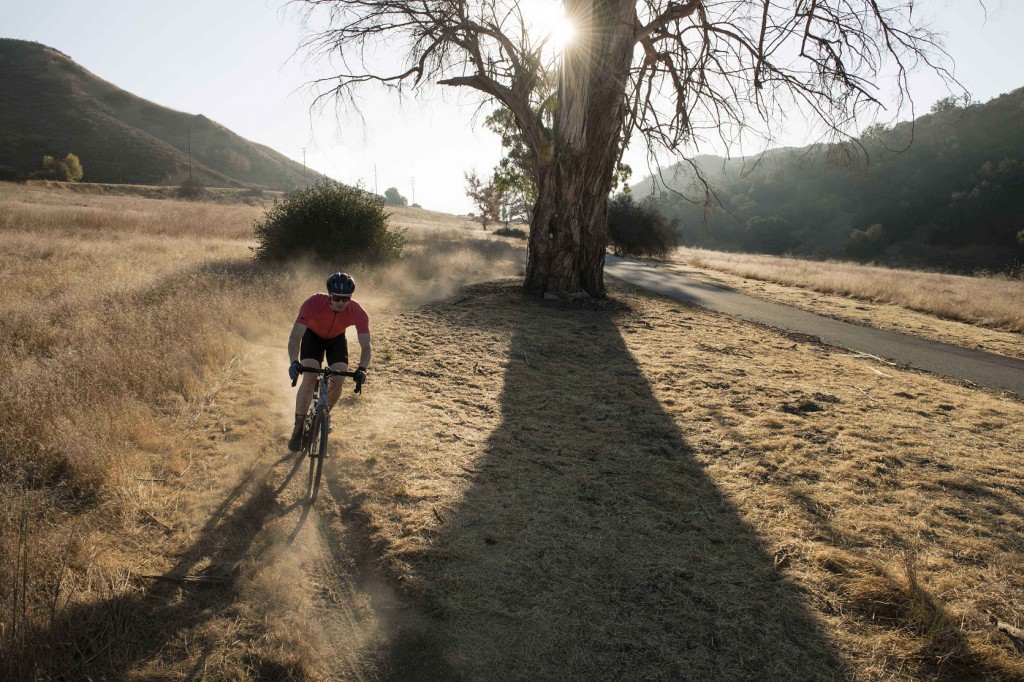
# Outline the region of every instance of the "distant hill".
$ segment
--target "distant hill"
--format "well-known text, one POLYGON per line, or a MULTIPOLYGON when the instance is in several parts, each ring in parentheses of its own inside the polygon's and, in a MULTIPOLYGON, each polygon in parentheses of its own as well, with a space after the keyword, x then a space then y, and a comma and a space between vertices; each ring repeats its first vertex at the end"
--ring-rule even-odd
MULTIPOLYGON (((755 156, 728 160, 712 156, 697 156, 692 163, 711 185, 722 205, 704 221, 702 209, 647 178, 632 187, 637 199, 655 194, 663 212, 679 220, 683 241, 688 245, 727 250, 844 258, 960 271, 1020 269, 1024 258, 1024 87, 984 103, 965 104, 950 98, 936 103, 931 113, 894 127, 872 126, 857 145, 777 149, 755 156)), ((691 199, 700 198, 695 183, 697 172, 686 163, 662 171, 663 183, 691 199)))
MULTIPOLYGON (((59 51, 38 43, 0 38, 0 164, 22 172, 38 170, 44 154, 62 158, 71 152, 82 161, 85 182, 177 185, 189 176, 189 138, 191 142, 192 177, 206 186, 249 187, 288 190, 305 184, 302 165, 267 147, 249 141, 204 116, 175 111, 142 99, 95 76, 59 51)), ((323 176, 307 169, 307 179, 311 182, 323 176)))

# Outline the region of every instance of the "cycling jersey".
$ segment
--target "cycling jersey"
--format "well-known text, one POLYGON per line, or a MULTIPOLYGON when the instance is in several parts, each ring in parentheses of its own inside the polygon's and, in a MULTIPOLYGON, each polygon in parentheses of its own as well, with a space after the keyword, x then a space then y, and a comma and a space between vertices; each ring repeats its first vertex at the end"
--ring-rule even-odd
POLYGON ((324 339, 330 339, 343 334, 348 326, 355 326, 358 334, 369 333, 369 319, 367 314, 361 306, 353 300, 349 302, 346 308, 340 312, 333 311, 330 307, 330 297, 324 293, 319 293, 312 296, 302 304, 296 322, 304 325, 318 336, 324 339))

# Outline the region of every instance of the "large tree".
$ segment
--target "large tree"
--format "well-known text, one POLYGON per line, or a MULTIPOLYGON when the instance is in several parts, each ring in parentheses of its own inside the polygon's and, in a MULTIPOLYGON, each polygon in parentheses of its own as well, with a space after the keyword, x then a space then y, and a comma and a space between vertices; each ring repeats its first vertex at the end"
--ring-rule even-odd
POLYGON ((550 26, 537 26, 544 0, 298 0, 310 6, 309 21, 328 23, 304 44, 314 53, 339 57, 343 71, 320 83, 330 86, 326 93, 355 101, 355 87, 373 82, 399 90, 439 84, 472 88, 500 102, 514 117, 535 172, 537 197, 532 216, 525 289, 532 293, 604 296, 603 261, 607 239, 607 201, 616 167, 632 134, 642 134, 650 148, 680 151, 712 134, 731 141, 750 127, 770 136, 783 115, 797 109, 820 122, 838 138, 847 135, 856 116, 879 103, 877 83, 883 74, 893 73, 900 100, 906 93, 906 70, 922 62, 949 77, 936 59, 946 57, 933 35, 917 24, 912 0, 563 0, 564 12, 576 29, 576 37, 558 54, 549 48, 550 26), (557 81, 557 99, 546 121, 543 81, 553 74, 557 81), (404 51, 400 60, 379 58, 398 47, 404 51))

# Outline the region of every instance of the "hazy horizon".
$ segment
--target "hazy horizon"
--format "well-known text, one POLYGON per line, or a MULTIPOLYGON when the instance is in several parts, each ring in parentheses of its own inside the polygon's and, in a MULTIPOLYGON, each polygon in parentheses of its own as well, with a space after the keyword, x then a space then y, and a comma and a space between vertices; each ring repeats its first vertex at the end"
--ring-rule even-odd
MULTIPOLYGON (((63 52, 97 76, 136 95, 175 110, 207 116, 247 139, 270 147, 296 161, 339 180, 381 192, 395 186, 407 199, 429 209, 461 214, 473 210, 464 193, 463 173, 473 168, 487 174, 502 155, 498 136, 481 127, 483 118, 497 105, 480 106, 481 96, 463 89, 441 88, 400 101, 388 92, 366 93, 361 102, 362 118, 348 111, 338 112, 333 101, 311 112, 312 94, 305 85, 330 73, 295 52, 304 33, 297 7, 287 3, 228 0, 210 5, 189 0, 172 5, 145 0, 126 5, 109 1, 82 3, 60 0, 29 4, 0 0, 5 23, 2 37, 36 41, 63 52)), ((1012 66, 1024 57, 1024 49, 1011 30, 1024 24, 1024 6, 990 2, 987 13, 977 2, 951 4, 937 0, 917 8, 936 13, 933 28, 947 33, 947 47, 956 64, 956 75, 976 101, 985 101, 1024 85, 1012 66)), ((916 115, 925 114, 935 101, 950 94, 937 77, 919 73, 910 77, 916 115)), ((799 146, 816 140, 798 114, 773 146, 799 146)), ((633 168, 633 183, 648 175, 645 150, 635 144, 623 157, 633 168)), ((691 154, 723 154, 725 150, 709 144, 691 154)), ((730 150, 733 156, 762 151, 751 145, 730 150)))

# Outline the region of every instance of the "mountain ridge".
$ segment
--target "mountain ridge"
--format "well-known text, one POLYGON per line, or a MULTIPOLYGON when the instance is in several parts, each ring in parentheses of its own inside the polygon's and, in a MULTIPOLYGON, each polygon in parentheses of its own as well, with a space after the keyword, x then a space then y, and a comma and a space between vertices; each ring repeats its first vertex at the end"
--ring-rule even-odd
POLYGON ((0 90, 6 94, 0 101, 0 164, 24 173, 39 169, 43 154, 60 158, 71 152, 81 158, 86 182, 164 185, 177 185, 190 177, 207 186, 250 187, 287 191, 324 177, 264 145, 247 140, 202 114, 189 114, 158 105, 122 89, 93 74, 58 49, 34 42, 0 37, 0 90))
POLYGON ((662 170, 657 189, 650 176, 633 185, 633 193, 642 200, 652 197, 666 217, 677 220, 682 244, 719 250, 755 252, 817 258, 849 258, 898 266, 927 267, 967 273, 986 271, 1021 272, 1024 251, 1024 87, 982 103, 951 97, 936 101, 930 112, 910 122, 870 126, 859 139, 845 144, 817 144, 799 148, 778 148, 750 156, 731 158, 702 156, 677 164, 662 170), (707 180, 717 200, 707 213, 700 201, 704 194, 697 172, 707 180))

